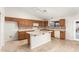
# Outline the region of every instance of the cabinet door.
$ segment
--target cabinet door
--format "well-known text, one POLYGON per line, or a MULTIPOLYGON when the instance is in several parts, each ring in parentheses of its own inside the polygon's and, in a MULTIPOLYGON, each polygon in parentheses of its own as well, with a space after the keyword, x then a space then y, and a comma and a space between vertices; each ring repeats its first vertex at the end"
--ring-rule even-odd
POLYGON ((54 31, 54 29, 51 33, 51 37, 55 37, 54 34, 55 34, 54 31))
POLYGON ((60 19, 59 23, 60 21, 60 26, 63 27, 65 27, 65 19, 60 19))
POLYGON ((25 37, 28 41, 28 45, 30 45, 30 34, 27 33, 26 32, 25 37))
POLYGON ((32 21, 30 20, 19 20, 18 23, 19 26, 29 26, 27 27, 32 26, 32 21))
POLYGON ((60 31, 60 38, 61 40, 65 40, 65 31, 60 31))
POLYGON ((48 26, 48 21, 44 21, 44 27, 48 26))
POLYGON ((26 20, 25 23, 26 26, 33 26, 33 22, 30 20, 26 20))
POLYGON ((43 21, 39 21, 39 26, 42 27, 43 27, 43 21))
POLYGON ((55 38, 60 38, 60 31, 55 31, 55 38))
POLYGON ((23 20, 19 20, 18 22, 18 26, 23 26, 24 22, 23 20))
POLYGON ((24 31, 20 31, 22 32, 18 32, 18 39, 21 40, 26 39, 26 32, 24 31))

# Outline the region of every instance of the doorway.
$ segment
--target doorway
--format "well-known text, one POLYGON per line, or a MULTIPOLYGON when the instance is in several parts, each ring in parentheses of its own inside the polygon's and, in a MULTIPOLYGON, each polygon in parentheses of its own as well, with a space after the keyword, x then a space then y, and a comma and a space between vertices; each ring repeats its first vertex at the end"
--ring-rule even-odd
POLYGON ((79 39, 79 21, 76 21, 76 39, 79 39))

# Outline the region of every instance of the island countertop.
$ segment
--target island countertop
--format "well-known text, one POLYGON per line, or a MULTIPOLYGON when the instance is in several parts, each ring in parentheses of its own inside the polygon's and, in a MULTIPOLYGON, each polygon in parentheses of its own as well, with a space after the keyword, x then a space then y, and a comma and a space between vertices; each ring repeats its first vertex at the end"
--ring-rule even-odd
POLYGON ((51 32, 52 30, 59 31, 67 31, 64 29, 49 29, 51 32))
POLYGON ((46 33, 50 32, 49 33, 53 31, 33 31, 31 32, 25 32, 31 35, 38 35, 46 33))

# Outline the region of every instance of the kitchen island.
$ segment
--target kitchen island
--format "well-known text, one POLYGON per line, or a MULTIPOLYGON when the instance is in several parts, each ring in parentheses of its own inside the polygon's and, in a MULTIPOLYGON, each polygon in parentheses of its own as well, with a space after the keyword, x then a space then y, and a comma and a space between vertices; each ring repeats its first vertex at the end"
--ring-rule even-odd
POLYGON ((50 41, 51 41, 51 31, 34 31, 30 32, 25 32, 29 34, 30 34, 30 48, 32 49, 37 47, 50 41))

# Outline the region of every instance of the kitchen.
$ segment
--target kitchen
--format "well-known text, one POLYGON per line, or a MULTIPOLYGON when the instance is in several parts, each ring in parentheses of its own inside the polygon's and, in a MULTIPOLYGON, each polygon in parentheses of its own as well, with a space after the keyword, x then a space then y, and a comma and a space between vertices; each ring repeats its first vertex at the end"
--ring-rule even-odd
MULTIPOLYGON (((59 8, 55 8, 53 7, 49 8, 45 7, 47 8, 43 7, 45 8, 39 7, 23 7, 25 8, 21 7, 23 8, 19 7, 6 7, 5 10, 5 30, 4 28, 5 33, 4 36, 5 34, 4 40, 5 38, 4 42, 5 40, 5 46, 3 48, 4 51, 60 51, 58 50, 65 51, 63 50, 70 51, 74 51, 70 49, 71 50, 68 50, 69 46, 72 46, 73 49, 75 49, 75 51, 77 51, 76 48, 73 48, 75 47, 71 45, 74 45, 73 40, 74 42, 78 40, 76 39, 75 38, 75 29, 74 24, 75 26, 74 20, 77 19, 78 16, 74 17, 76 16, 72 17, 67 15, 71 15, 72 14, 73 16, 72 12, 73 11, 74 12, 75 10, 74 9, 79 10, 75 8, 73 8, 73 10, 71 11, 72 8, 62 8, 64 7, 59 8), (67 46, 67 47, 64 46, 68 45, 67 46), (60 13, 57 13, 58 12, 60 13)), ((77 41, 76 43, 78 43, 77 41)))
POLYGON ((16 59, 30 59, 37 58, 35 59, 46 58, 44 59, 53 58, 57 59, 70 58, 78 58, 79 56, 79 54, 78 53, 74 54, 76 53, 74 52, 79 52, 79 8, 78 4, 79 4, 76 0, 74 1, 64 1, 66 0, 60 1, 56 1, 58 2, 52 0, 52 1, 47 0, 45 1, 36 0, 36 1, 33 0, 33 2, 29 0, 23 1, 24 0, 20 1, 21 0, 17 1, 4 1, 2 0, 0 10, 0 50, 1 54, 0 56, 2 59, 6 58, 11 59, 11 58, 16 59), (7 52, 11 52, 12 53, 7 53, 7 52))
POLYGON ((37 47, 43 44, 45 44, 47 42, 51 41, 51 38, 57 38, 62 40, 65 40, 65 19, 60 19, 59 21, 51 21, 52 22, 52 24, 48 20, 40 20, 38 21, 38 20, 31 20, 31 19, 22 19, 23 18, 5 17, 6 22, 10 21, 10 22, 16 22, 18 27, 18 40, 24 40, 24 39, 27 39, 28 42, 28 45, 30 45, 31 48, 34 48, 34 46, 31 45, 37 45, 37 46, 35 46, 35 47, 37 47), (40 35, 39 37, 35 38, 36 36, 40 35), (43 37, 44 34, 46 34, 46 36, 43 37), (50 25, 48 26, 48 22, 50 25), (41 34, 43 34, 41 38, 41 34), (34 36, 34 38, 31 37, 34 36), (45 37, 48 37, 45 39, 45 37), (35 42, 38 42, 35 44, 35 42), (37 41, 34 40, 36 39, 37 41), (39 40, 38 38, 40 38, 39 40), (52 25, 52 24, 54 24, 52 25), (39 41, 41 41, 39 42, 39 41), (43 38, 42 37, 43 37, 43 38), (38 40, 37 40, 38 39, 38 40), (33 43, 33 44, 32 44, 33 43))

